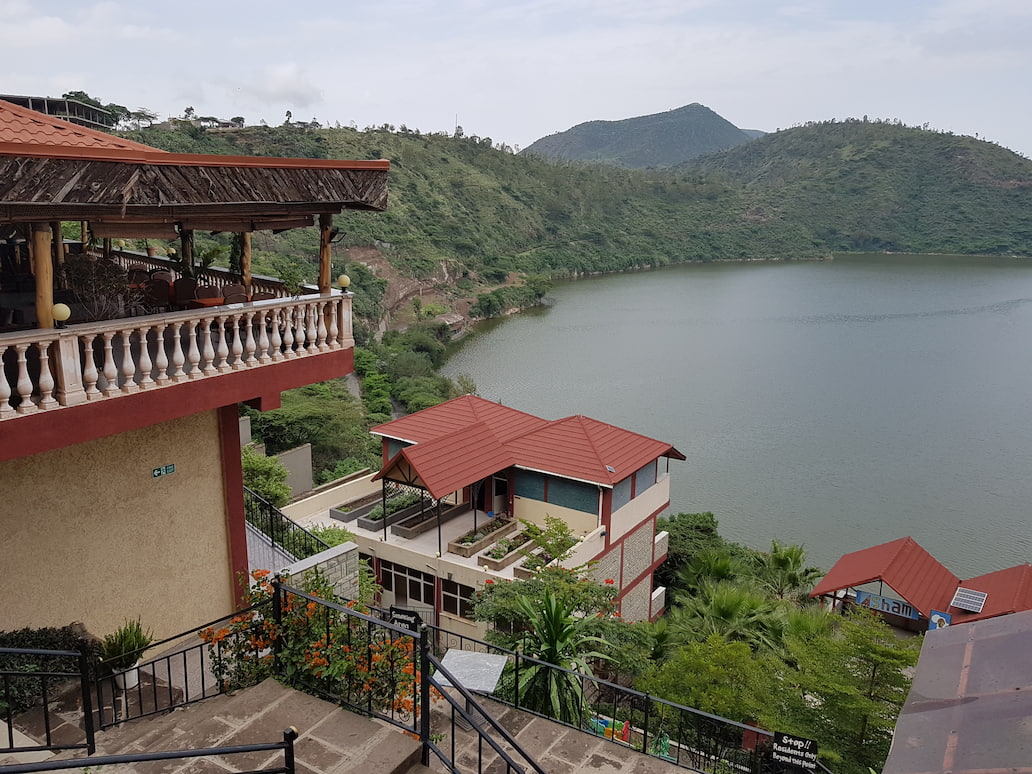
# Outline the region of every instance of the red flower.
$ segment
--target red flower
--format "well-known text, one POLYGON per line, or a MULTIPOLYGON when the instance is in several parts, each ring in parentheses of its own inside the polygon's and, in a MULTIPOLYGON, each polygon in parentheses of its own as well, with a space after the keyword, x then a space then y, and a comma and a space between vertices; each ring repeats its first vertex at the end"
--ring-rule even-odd
POLYGON ((485 584, 492 584, 494 583, 493 579, 487 579, 485 582, 485 584))
POLYGON ((612 579, 608 578, 604 580, 604 584, 612 585, 616 582, 612 579))

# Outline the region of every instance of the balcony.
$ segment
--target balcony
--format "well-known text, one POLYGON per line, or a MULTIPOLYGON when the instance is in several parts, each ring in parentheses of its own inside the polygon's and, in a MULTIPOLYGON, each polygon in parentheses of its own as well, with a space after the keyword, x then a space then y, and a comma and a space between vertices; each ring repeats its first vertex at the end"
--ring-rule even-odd
MULTIPOLYGON (((73 325, 69 327, 0 334, 0 433, 6 436, 21 423, 44 416, 55 418, 84 406, 107 404, 134 396, 223 381, 234 384, 236 389, 221 389, 219 405, 250 399, 277 390, 342 375, 350 369, 350 360, 342 367, 341 355, 353 348, 351 294, 326 293, 73 325), (293 363, 310 365, 321 358, 327 362, 328 368, 289 368, 293 363), (304 371, 294 380, 282 376, 285 370, 304 371), (234 375, 256 375, 260 379, 233 379, 234 375)), ((196 401, 199 390, 182 390, 181 399, 196 401)), ((181 413, 205 409, 196 402, 182 409, 181 413)))

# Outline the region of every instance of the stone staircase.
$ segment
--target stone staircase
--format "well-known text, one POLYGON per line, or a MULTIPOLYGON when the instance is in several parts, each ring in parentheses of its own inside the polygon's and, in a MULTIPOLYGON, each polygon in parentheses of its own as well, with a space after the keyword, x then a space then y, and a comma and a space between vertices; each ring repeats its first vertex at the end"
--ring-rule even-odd
MULTIPOLYGON (((167 713, 131 721, 97 734, 97 755, 108 755, 193 749, 280 741, 285 728, 293 726, 300 732, 294 748, 299 771, 308 774, 421 774, 450 771, 433 755, 429 769, 419 765, 421 749, 417 739, 386 723, 363 717, 269 679, 257 686, 228 695, 216 696, 167 713)), ((483 698, 482 705, 546 772, 596 774, 672 774, 685 770, 663 760, 645 756, 626 745, 578 731, 483 698)), ((462 772, 505 773, 505 766, 475 732, 451 725, 449 705, 436 702, 431 715, 432 731, 443 736, 438 745, 449 754, 454 743, 456 768, 462 772), (484 761, 478 761, 478 748, 484 750, 484 761)), ((202 774, 255 770, 283 764, 282 751, 115 766, 111 770, 169 774, 202 774)), ((68 713, 68 734, 81 722, 81 713, 68 713)), ((13 762, 0 754, 0 765, 13 762)), ((57 757, 81 757, 67 752, 57 757)))

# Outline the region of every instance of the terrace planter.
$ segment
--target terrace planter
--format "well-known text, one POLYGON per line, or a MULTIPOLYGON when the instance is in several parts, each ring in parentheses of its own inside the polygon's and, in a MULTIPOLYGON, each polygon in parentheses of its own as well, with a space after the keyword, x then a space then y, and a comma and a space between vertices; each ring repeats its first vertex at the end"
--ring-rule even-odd
MULTIPOLYGON (((391 527, 391 533, 409 539, 416 537, 435 528, 438 522, 436 508, 430 507, 422 514, 418 513, 391 527)), ((468 510, 466 504, 449 506, 442 509, 440 520, 442 524, 468 510)))
POLYGON ((419 513, 421 506, 419 502, 414 504, 396 512, 377 520, 371 519, 366 516, 359 517, 356 522, 358 527, 367 530, 374 531, 381 530, 385 527, 384 519, 386 519, 386 525, 389 526, 396 524, 414 515, 419 513))
POLYGON ((534 552, 531 556, 526 559, 513 568, 514 577, 518 579, 530 580, 538 570, 551 562, 547 561, 535 568, 529 568, 526 566, 530 559, 535 558, 542 557, 542 552, 539 550, 534 552))
POLYGON ((448 542, 448 551, 463 557, 470 557, 486 548, 501 538, 515 531, 518 523, 514 520, 505 521, 498 526, 494 526, 500 519, 493 519, 477 530, 472 530, 454 541, 448 542), (462 542, 463 540, 477 534, 483 534, 482 538, 474 542, 462 542), (489 532, 484 532, 488 525, 495 527, 489 532))
POLYGON ((337 521, 344 523, 348 523, 358 518, 361 514, 359 509, 345 511, 338 508, 330 508, 329 513, 330 517, 337 521))
POLYGON ((528 536, 521 532, 515 535, 513 539, 517 540, 522 536, 527 539, 515 546, 506 554, 499 558, 495 558, 485 555, 479 556, 477 561, 480 566, 496 571, 508 566, 524 556, 528 549, 532 544, 528 536))

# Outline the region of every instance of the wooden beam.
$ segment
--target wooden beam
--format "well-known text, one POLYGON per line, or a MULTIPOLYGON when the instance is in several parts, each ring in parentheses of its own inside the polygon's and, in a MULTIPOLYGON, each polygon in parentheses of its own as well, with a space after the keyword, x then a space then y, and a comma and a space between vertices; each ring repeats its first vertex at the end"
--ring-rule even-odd
POLYGON ((51 257, 52 243, 52 233, 49 223, 34 223, 32 233, 32 252, 35 269, 37 328, 54 328, 53 310, 53 262, 51 257))
POLYGON ((251 283, 252 279, 251 274, 252 252, 252 234, 249 232, 242 232, 238 237, 241 241, 241 271, 247 294, 251 296, 251 283))
POLYGON ((187 267, 192 267, 194 262, 193 239, 193 231, 188 229, 183 229, 180 233, 182 260, 187 267))
POLYGON ((332 247, 330 243, 333 218, 331 214, 320 214, 319 218, 320 232, 320 255, 318 284, 320 293, 329 293, 331 284, 332 258, 332 247))

